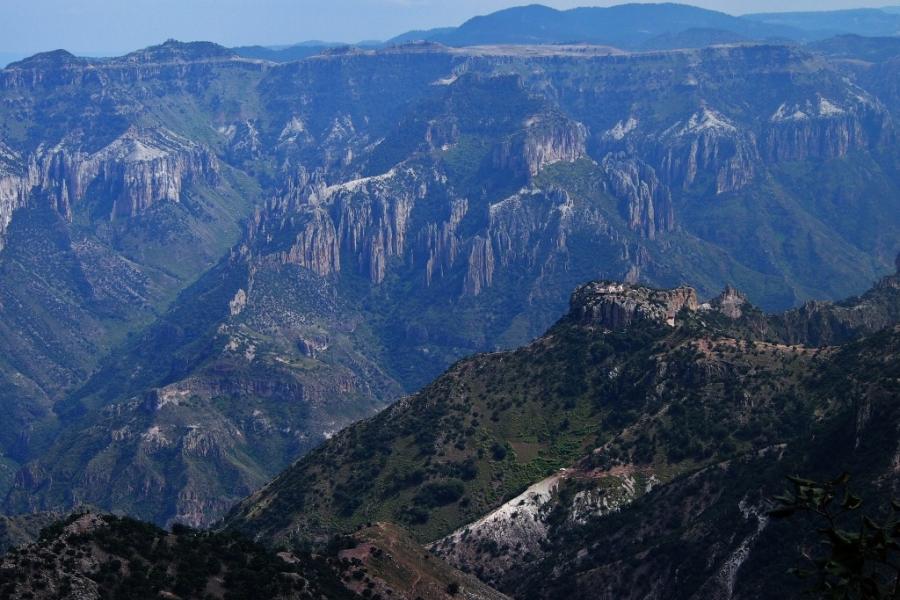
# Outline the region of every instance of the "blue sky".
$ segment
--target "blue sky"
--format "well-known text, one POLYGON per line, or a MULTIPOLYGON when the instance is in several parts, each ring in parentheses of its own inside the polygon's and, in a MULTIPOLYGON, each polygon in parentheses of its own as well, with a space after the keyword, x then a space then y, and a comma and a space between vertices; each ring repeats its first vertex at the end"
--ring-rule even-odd
MULTIPOLYGON (((0 0, 0 54, 23 56, 48 49, 64 48, 82 54, 116 54, 160 42, 168 38, 215 41, 229 46, 251 44, 284 44, 310 39, 356 42, 367 39, 384 39, 411 29, 459 24, 469 17, 505 7, 529 3, 534 0, 344 0, 0 0)), ((855 0, 694 0, 692 4, 738 14, 748 12, 786 10, 809 10, 871 6, 873 1, 855 0)), ((540 3, 560 8, 588 5, 609 5, 623 2, 592 2, 588 0, 546 0, 540 3)))

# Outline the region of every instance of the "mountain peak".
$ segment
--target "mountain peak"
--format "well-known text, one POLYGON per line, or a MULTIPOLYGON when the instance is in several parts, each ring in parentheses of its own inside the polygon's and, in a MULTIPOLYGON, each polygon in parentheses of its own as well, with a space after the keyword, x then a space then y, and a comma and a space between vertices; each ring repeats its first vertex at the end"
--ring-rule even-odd
POLYGON ((643 286, 607 281, 600 281, 586 284, 577 289, 571 299, 570 315, 577 320, 587 323, 599 325, 610 330, 622 329, 637 321, 651 321, 675 327, 677 314, 683 309, 694 311, 700 306, 694 288, 684 286, 668 290, 656 289, 643 286))
POLYGON ((127 62, 187 62, 201 60, 216 60, 229 59, 239 57, 236 53, 229 49, 211 42, 186 42, 170 39, 162 44, 150 47, 130 53, 121 59, 127 62))
POLYGON ((63 49, 56 50, 39 53, 17 62, 11 63, 7 68, 19 69, 48 68, 59 68, 69 66, 79 66, 85 63, 85 59, 77 57, 71 53, 63 49))

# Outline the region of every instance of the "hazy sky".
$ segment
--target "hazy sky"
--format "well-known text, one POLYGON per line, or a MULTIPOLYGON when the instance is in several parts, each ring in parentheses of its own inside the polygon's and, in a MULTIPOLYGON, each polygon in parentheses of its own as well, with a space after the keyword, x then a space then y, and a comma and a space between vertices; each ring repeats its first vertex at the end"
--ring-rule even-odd
MULTIPOLYGON (((0 52, 24 55, 51 49, 63 48, 82 53, 119 53, 157 43, 169 38, 184 40, 209 40, 227 45, 278 44, 314 39, 354 42, 367 39, 384 39, 411 29, 458 24, 470 17, 505 7, 530 3, 536 0, 334 0, 0 0, 0 52)), ((760 11, 791 10, 810 10, 872 6, 871 0, 696 0, 689 3, 737 14, 760 11)), ((576 6, 620 4, 624 1, 544 0, 543 4, 565 9, 576 6)))

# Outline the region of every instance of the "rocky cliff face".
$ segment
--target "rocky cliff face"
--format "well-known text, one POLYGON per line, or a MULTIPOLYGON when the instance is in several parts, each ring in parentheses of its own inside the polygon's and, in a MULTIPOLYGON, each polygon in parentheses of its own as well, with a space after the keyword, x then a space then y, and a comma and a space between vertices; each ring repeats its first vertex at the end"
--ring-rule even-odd
POLYGON ((622 153, 606 155, 600 164, 607 178, 607 188, 610 194, 622 200, 624 213, 627 217, 629 227, 648 239, 655 239, 657 235, 671 232, 675 227, 674 208, 670 189, 659 180, 654 169, 642 161, 628 157, 622 153))
POLYGON ((701 110, 690 115, 685 122, 680 121, 662 133, 660 153, 657 159, 660 171, 669 184, 687 190, 694 186, 699 175, 706 173, 713 177, 715 194, 740 190, 752 181, 758 161, 758 154, 754 135, 739 129, 735 122, 714 109, 704 106, 701 110))
POLYGON ((28 179, 24 174, 25 168, 20 155, 7 147, 0 142, 0 251, 4 244, 4 235, 12 219, 13 213, 19 208, 25 205, 28 197, 28 179))
POLYGON ((856 97, 845 98, 841 103, 821 96, 798 103, 782 103, 770 118, 770 125, 762 144, 762 154, 770 161, 798 161, 810 158, 825 159, 845 157, 849 152, 876 144, 892 131, 892 122, 886 110, 871 96, 860 89, 856 97))
POLYGON ((611 330, 623 329, 636 321, 647 320, 675 327, 677 314, 682 310, 695 311, 699 308, 696 291, 692 288, 684 287, 671 290, 655 290, 639 286, 608 282, 590 283, 578 289, 572 296, 570 312, 574 318, 586 324, 594 325, 611 330))
POLYGON ((567 239, 578 226, 591 221, 593 216, 581 210, 576 210, 575 204, 565 190, 551 188, 547 190, 537 189, 526 189, 490 206, 488 223, 484 231, 471 240, 463 293, 467 295, 476 296, 492 285, 495 271, 508 271, 518 266, 528 269, 550 269, 564 261, 569 251, 567 239))
POLYGON ((525 131, 513 140, 504 142, 495 149, 492 162, 495 169, 508 170, 520 176, 531 177, 537 175, 544 166, 560 162, 572 162, 586 155, 586 141, 589 133, 583 124, 555 115, 541 115, 528 118, 525 124, 525 131))
POLYGON ((778 328, 779 333, 792 342, 823 346, 843 343, 863 333, 874 332, 884 328, 900 319, 900 309, 894 301, 900 287, 900 267, 897 273, 883 278, 869 291, 858 298, 848 301, 838 303, 815 301, 808 302, 796 309, 787 312, 779 319, 778 328))
MULTIPOLYGON (((210 150, 166 130, 148 130, 130 129, 98 152, 88 153, 64 143, 50 149, 40 148, 26 159, 21 159, 17 170, 13 165, 5 167, 0 176, 0 241, 15 210, 32 202, 46 202, 68 221, 72 219, 74 206, 87 200, 89 195, 102 206, 108 221, 133 217, 161 202, 179 202, 186 186, 192 181, 215 186, 218 175, 218 161, 210 150)), ((8 164, 19 157, 6 149, 3 154, 9 158, 8 164)))
POLYGON ((798 104, 782 103, 759 125, 762 115, 757 116, 753 124, 743 123, 707 106, 660 131, 648 132, 634 116, 625 123, 621 122, 603 134, 600 147, 613 152, 630 147, 633 153, 650 161, 666 185, 689 191, 699 182, 710 186, 715 194, 735 192, 750 186, 766 168, 780 162, 842 158, 856 150, 865 150, 881 142, 894 131, 892 120, 886 109, 872 97, 862 91, 844 90, 842 101, 832 100, 819 96, 798 104))
POLYGON ((258 218, 250 237, 262 242, 259 248, 262 254, 276 251, 282 263, 299 265, 323 276, 339 273, 342 269, 341 254, 351 258, 355 271, 368 277, 373 284, 380 284, 385 277, 388 260, 406 254, 409 219, 415 202, 427 196, 429 182, 426 177, 411 170, 392 170, 382 175, 358 179, 327 187, 320 180, 304 173, 290 177, 291 184, 270 204, 269 210, 258 218))

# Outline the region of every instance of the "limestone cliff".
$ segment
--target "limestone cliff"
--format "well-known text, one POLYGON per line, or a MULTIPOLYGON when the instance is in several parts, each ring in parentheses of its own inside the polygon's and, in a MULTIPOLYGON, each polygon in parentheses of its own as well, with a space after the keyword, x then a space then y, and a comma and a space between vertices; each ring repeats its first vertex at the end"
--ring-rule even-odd
POLYGON ((251 227, 250 237, 261 242, 262 254, 278 251, 282 262, 296 264, 324 276, 342 271, 341 252, 353 258, 356 271, 366 276, 375 284, 381 283, 385 276, 388 262, 391 258, 403 255, 407 249, 408 224, 414 204, 428 193, 428 176, 411 170, 392 170, 382 175, 358 179, 326 187, 319 176, 302 171, 289 177, 290 183, 281 191, 251 227))
POLYGON ((516 136, 512 140, 504 141, 495 148, 493 156, 493 166, 498 169, 508 170, 525 177, 533 177, 546 165, 564 161, 572 162, 586 155, 587 128, 581 123, 555 115, 536 115, 526 120, 524 132, 516 136))
POLYGON ((24 175, 25 167, 20 155, 7 147, 0 140, 0 251, 4 245, 4 234, 11 221, 14 212, 26 203, 28 192, 28 178, 24 175))
POLYGON ((113 220, 133 217, 161 202, 180 202, 186 186, 193 181, 216 185, 219 167, 215 156, 209 149, 164 129, 141 130, 132 127, 108 145, 95 152, 86 152, 73 143, 61 143, 51 148, 41 147, 25 159, 10 150, 0 146, 4 161, 0 166, 0 248, 3 234, 15 210, 32 202, 45 201, 67 220, 71 220, 76 205, 89 199, 103 207, 106 218, 113 220))
POLYGON ((699 183, 707 184, 717 194, 739 191, 753 183, 761 172, 780 162, 842 158, 855 150, 865 150, 885 141, 893 134, 893 124, 888 111, 874 98, 859 88, 850 87, 840 91, 840 101, 815 94, 803 101, 781 102, 764 120, 756 116, 750 123, 729 116, 705 103, 696 111, 673 123, 651 126, 634 116, 619 121, 610 129, 601 134, 597 143, 601 151, 639 157, 651 164, 665 185, 688 191, 699 183))
POLYGON ((623 211, 627 218, 629 227, 649 239, 655 239, 657 235, 672 231, 675 226, 674 208, 670 190, 658 178, 654 169, 642 161, 627 157, 623 154, 609 154, 600 162, 607 179, 606 184, 609 193, 622 200, 623 211))
POLYGON ((859 89, 855 97, 849 97, 840 102, 821 95, 798 102, 781 104, 769 119, 770 123, 762 141, 762 155, 769 161, 798 161, 810 158, 821 159, 842 158, 855 149, 866 148, 881 141, 892 129, 891 119, 884 108, 874 98, 859 89))

